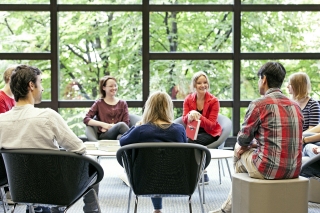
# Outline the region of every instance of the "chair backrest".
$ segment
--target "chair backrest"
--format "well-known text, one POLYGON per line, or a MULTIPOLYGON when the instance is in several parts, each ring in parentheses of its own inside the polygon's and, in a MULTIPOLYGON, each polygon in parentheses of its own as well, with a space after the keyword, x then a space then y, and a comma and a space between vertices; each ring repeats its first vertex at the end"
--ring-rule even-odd
MULTIPOLYGON (((227 117, 221 114, 218 114, 218 122, 220 125, 222 129, 222 132, 218 140, 206 146, 209 148, 219 148, 217 147, 223 148, 224 144, 226 140, 229 136, 231 132, 232 128, 232 121, 227 117)), ((172 122, 181 124, 185 127, 186 126, 182 120, 182 117, 179 117, 172 122)))
POLYGON ((316 177, 320 178, 320 154, 316 155, 317 156, 312 157, 302 165, 300 175, 306 177, 316 177))
POLYGON ((88 189, 92 185, 100 182, 104 175, 102 167, 95 161, 89 157, 70 152, 53 150, 25 149, 17 149, 15 150, 0 150, 2 154, 4 161, 8 179, 12 200, 17 203, 29 203, 66 206, 71 204, 81 197, 88 189))
POLYGON ((152 196, 153 195, 163 196, 174 195, 192 195, 196 188, 203 170, 209 165, 211 158, 210 151, 205 147, 201 145, 184 143, 164 142, 151 142, 149 143, 138 143, 124 146, 117 151, 117 159, 119 164, 125 168, 131 188, 136 195, 152 196))
POLYGON ((8 184, 7 176, 4 163, 2 156, 0 156, 0 186, 4 186, 4 185, 8 184))
POLYGON ((229 136, 231 132, 232 128, 232 121, 227 117, 221 114, 219 114, 218 117, 218 122, 220 125, 222 129, 222 132, 218 140, 211 144, 207 145, 208 148, 223 148, 226 140, 229 136))
MULTIPOLYGON (((85 129, 85 134, 89 142, 90 141, 98 141, 98 127, 94 126, 86 126, 85 129)), ((131 127, 136 124, 136 123, 142 119, 142 117, 134 114, 130 114, 129 112, 129 118, 130 120, 129 127, 131 127)))

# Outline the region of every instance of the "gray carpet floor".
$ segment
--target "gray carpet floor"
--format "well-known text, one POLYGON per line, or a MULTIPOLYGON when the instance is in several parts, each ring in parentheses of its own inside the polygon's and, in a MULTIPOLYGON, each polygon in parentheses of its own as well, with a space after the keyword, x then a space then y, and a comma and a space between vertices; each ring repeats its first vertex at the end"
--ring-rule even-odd
MULTIPOLYGON (((127 205, 129 188, 126 186, 118 176, 123 173, 123 168, 119 166, 115 158, 112 157, 101 158, 100 162, 104 169, 105 174, 104 178, 100 184, 99 200, 102 213, 125 213, 127 209, 127 205)), ((211 210, 213 210, 221 206, 227 196, 231 186, 231 181, 224 161, 225 177, 222 173, 221 184, 219 182, 219 176, 217 160, 212 160, 207 170, 210 178, 210 181, 209 185, 205 185, 205 196, 206 204, 204 205, 205 213, 211 210)), ((163 213, 183 213, 188 212, 188 198, 186 197, 163 198, 163 213)), ((138 209, 138 213, 153 213, 153 207, 150 198, 144 197, 139 198, 138 209)), ((198 192, 196 191, 191 200, 194 213, 200 213, 201 211, 199 200, 198 192)), ((68 213, 81 213, 83 204, 82 199, 68 210, 68 213)), ((308 213, 316 213, 320 212, 320 204, 310 203, 309 201, 309 206, 308 213)), ((25 213, 25 206, 20 204, 16 210, 17 213, 25 213)), ((134 198, 132 198, 130 212, 133 212, 134 208, 134 198)), ((228 163, 232 166, 231 159, 228 163)), ((273 212, 271 208, 269 212, 273 212)), ((3 211, 1 208, 0 212, 3 211)))

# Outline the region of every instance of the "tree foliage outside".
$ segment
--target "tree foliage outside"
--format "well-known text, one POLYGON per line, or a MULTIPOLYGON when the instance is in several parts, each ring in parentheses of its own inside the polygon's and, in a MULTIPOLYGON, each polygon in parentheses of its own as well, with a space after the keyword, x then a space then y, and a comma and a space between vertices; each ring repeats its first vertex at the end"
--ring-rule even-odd
MULTIPOLYGON (((125 100, 142 100, 143 71, 142 66, 142 12, 134 11, 115 12, 111 11, 95 12, 73 11, 73 12, 58 12, 59 66, 59 100, 94 100, 99 98, 98 85, 99 79, 105 75, 115 76, 118 80, 119 88, 118 97, 125 100)), ((149 40, 150 52, 163 53, 233 53, 233 12, 229 11, 221 12, 162 12, 150 12, 150 23, 149 40)), ((284 52, 299 53, 319 52, 320 46, 320 12, 299 12, 241 12, 241 53, 280 53, 284 52)), ((221 100, 232 100, 233 60, 205 60, 200 58, 196 60, 150 60, 150 92, 160 90, 168 92, 173 99, 181 100, 192 91, 191 85, 191 78, 194 73, 201 70, 206 72, 210 79, 210 91, 221 100)), ((50 52, 50 12, 25 12, 8 11, 0 13, 0 53, 45 53, 50 52)), ((241 60, 241 100, 251 100, 259 97, 257 85, 257 70, 268 60, 241 60)), ((278 60, 285 65, 288 74, 300 71, 308 73, 312 83, 312 97, 319 100, 320 91, 319 76, 320 64, 319 60, 278 60)), ((50 60, 1 60, 0 67, 1 74, 8 65, 25 63, 39 67, 43 72, 43 83, 44 89, 43 100, 51 100, 51 73, 50 60)), ((82 120, 88 108, 62 108, 58 110, 76 134, 80 135, 84 134, 84 126, 82 120)), ((79 1, 65 0, 60 0, 58 4, 142 4, 142 0, 83 0, 79 1)), ((318 4, 317 0, 242 0, 241 4, 318 4)), ((149 4, 233 4, 233 1, 216 0, 168 1, 151 0, 149 4)), ((5 0, 0 3, 21 4, 50 4, 48 0, 5 0)), ((233 114, 231 108, 221 108, 221 113, 231 118, 233 114)), ((129 109, 136 114, 142 114, 142 109, 129 109)), ((175 109, 176 116, 181 116, 181 109, 175 109)), ((241 108, 241 119, 243 119, 245 108, 241 108)), ((287 95, 286 83, 282 89, 287 95)), ((0 81, 0 86, 3 87, 4 83, 0 81)))

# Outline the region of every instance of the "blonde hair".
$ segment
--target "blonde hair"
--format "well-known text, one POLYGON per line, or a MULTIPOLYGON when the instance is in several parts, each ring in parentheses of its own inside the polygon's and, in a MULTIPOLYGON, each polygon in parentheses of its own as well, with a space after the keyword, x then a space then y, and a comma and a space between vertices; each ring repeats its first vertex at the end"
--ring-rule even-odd
POLYGON ((192 78, 191 86, 194 90, 195 89, 197 81, 201 76, 204 76, 206 78, 208 85, 208 89, 210 89, 210 82, 208 77, 205 72, 201 71, 199 71, 195 73, 192 78))
POLYGON ((298 73, 291 74, 289 77, 289 83, 291 86, 293 92, 292 97, 293 95, 293 99, 297 100, 308 97, 311 91, 311 84, 309 76, 305 73, 301 72, 296 72, 298 73))
POLYGON ((11 81, 10 80, 11 76, 13 71, 15 70, 16 66, 11 66, 9 67, 5 70, 5 71, 3 75, 3 79, 6 85, 7 84, 11 81))
POLYGON ((145 107, 142 118, 142 123, 147 124, 145 123, 150 123, 155 125, 163 129, 168 128, 168 126, 166 125, 157 124, 156 122, 157 120, 161 120, 165 122, 172 123, 174 116, 173 109, 173 105, 172 101, 170 97, 167 93, 159 91, 158 91, 151 94, 145 104, 145 107))

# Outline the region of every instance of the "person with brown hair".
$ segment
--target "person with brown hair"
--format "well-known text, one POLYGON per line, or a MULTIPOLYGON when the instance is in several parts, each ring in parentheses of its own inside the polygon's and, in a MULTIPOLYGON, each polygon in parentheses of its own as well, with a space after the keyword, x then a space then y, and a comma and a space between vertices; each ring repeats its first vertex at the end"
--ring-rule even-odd
MULTIPOLYGON (((247 173, 251 178, 272 180, 297 178, 300 173, 302 161, 302 138, 303 116, 300 108, 298 104, 284 95, 280 89, 286 74, 285 68, 278 62, 267 62, 257 71, 259 93, 263 96, 251 102, 248 107, 242 127, 237 136, 237 141, 234 151, 234 165, 235 173, 247 173)), ((227 199, 220 208, 208 213, 232 213, 232 193, 231 190, 227 199)))
POLYGON ((311 88, 311 84, 309 76, 305 73, 301 72, 297 72, 290 75, 288 79, 288 85, 287 87, 290 95, 291 94, 292 95, 292 99, 296 101, 299 105, 302 111, 304 118, 304 122, 303 131, 305 131, 312 128, 316 126, 320 123, 320 106, 318 102, 310 97, 311 88))
MULTIPOLYGON (((120 140, 120 145, 123 146, 134 143, 153 142, 187 142, 185 127, 180 124, 173 123, 173 117, 174 117, 172 100, 168 94, 164 92, 156 92, 151 94, 146 102, 145 107, 142 118, 142 121, 138 122, 135 126, 131 127, 129 131, 124 134, 120 140)), ((162 198, 158 197, 152 197, 152 201, 154 208, 154 213, 161 213, 162 205, 162 198)))
POLYGON ((98 136, 100 140, 106 139, 109 140, 120 139, 123 134, 129 130, 129 118, 128 107, 127 102, 116 97, 117 92, 118 88, 117 82, 115 78, 111 76, 105 76, 100 79, 99 86, 99 90, 101 95, 101 99, 96 100, 83 120, 86 125, 98 127, 98 136), (92 118, 96 117, 96 119, 92 118))

